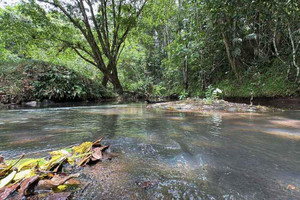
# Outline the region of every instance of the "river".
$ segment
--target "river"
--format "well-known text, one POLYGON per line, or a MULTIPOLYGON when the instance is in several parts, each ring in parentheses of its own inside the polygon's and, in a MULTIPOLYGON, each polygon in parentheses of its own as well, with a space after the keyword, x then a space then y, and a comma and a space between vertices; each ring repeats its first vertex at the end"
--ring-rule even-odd
POLYGON ((228 199, 300 199, 300 111, 282 111, 266 113, 221 113, 217 112, 208 114, 194 113, 182 113, 147 110, 144 104, 122 104, 120 105, 102 105, 50 108, 0 110, 0 153, 7 158, 13 158, 24 152, 28 157, 41 156, 45 155, 48 151, 96 139, 102 136, 106 137, 103 143, 111 145, 111 151, 116 152, 119 156, 111 161, 102 163, 84 170, 84 182, 88 184, 84 191, 75 193, 75 199, 228 199))

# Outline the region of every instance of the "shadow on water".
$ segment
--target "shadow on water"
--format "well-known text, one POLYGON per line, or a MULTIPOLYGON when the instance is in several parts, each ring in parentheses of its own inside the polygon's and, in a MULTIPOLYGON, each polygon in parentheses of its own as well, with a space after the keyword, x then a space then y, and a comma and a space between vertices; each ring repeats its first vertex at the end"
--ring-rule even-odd
POLYGON ((171 113, 146 110, 143 104, 130 104, 128 105, 97 105, 82 107, 6 110, 0 111, 0 153, 8 157, 15 157, 24 152, 31 156, 44 155, 47 151, 95 139, 105 135, 105 143, 112 145, 112 151, 119 152, 119 157, 110 162, 106 162, 84 169, 83 182, 90 185, 85 191, 74 194, 77 199, 222 199, 297 199, 300 195, 300 112, 290 111, 275 113, 212 113, 207 115, 182 113, 171 113))

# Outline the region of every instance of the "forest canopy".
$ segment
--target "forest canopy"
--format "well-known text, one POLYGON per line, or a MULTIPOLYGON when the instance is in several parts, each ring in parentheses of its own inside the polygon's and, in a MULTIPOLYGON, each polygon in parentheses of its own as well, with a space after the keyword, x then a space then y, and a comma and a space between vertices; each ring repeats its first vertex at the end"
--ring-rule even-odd
POLYGON ((182 98, 190 96, 197 97, 204 96, 208 87, 220 88, 226 97, 273 96, 282 96, 299 95, 300 43, 300 1, 280 0, 269 1, 229 0, 215 0, 211 1, 201 0, 84 0, 69 1, 59 0, 30 0, 5 5, 3 1, 0 10, 0 57, 2 63, 13 63, 17 61, 36 60, 62 65, 84 75, 96 82, 102 87, 120 94, 134 94, 158 96, 164 96, 175 95, 182 98))

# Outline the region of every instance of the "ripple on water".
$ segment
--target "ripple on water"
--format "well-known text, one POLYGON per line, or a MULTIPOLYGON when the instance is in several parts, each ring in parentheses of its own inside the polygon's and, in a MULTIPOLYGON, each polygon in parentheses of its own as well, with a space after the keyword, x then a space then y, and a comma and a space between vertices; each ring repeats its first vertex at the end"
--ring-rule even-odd
POLYGON ((300 134, 299 130, 296 132, 292 130, 280 129, 270 129, 272 128, 268 129, 260 130, 261 132, 277 136, 285 138, 292 139, 300 140, 300 134))
POLYGON ((202 199, 245 199, 249 200, 264 199, 296 199, 299 195, 300 154, 299 125, 299 114, 286 112, 280 113, 216 113, 196 114, 168 112, 153 112, 138 105, 114 106, 104 106, 35 109, 1 112, 0 152, 6 156, 16 156, 22 153, 41 152, 55 148, 60 148, 85 141, 90 141, 105 135, 104 143, 111 145, 113 151, 120 153, 119 157, 109 162, 105 162, 84 169, 83 185, 90 184, 85 191, 76 193, 74 199, 202 199), (145 183, 154 183, 147 189, 140 187, 145 183))

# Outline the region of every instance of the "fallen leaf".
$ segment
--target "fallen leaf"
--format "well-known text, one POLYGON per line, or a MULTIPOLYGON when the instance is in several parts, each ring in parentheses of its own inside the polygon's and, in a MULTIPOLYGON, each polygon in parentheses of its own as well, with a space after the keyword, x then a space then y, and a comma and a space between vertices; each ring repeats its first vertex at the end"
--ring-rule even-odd
POLYGON ((62 192, 68 189, 68 185, 64 184, 65 185, 60 185, 57 187, 57 191, 60 192, 62 192))
POLYGON ((17 172, 15 171, 14 171, 7 176, 1 180, 0 181, 0 189, 4 187, 10 183, 13 179, 15 176, 17 172))
POLYGON ((92 155, 88 155, 84 157, 77 165, 78 166, 83 166, 87 163, 88 163, 92 155))
POLYGON ((101 147, 97 147, 93 149, 93 153, 94 152, 92 155, 94 159, 95 158, 97 160, 103 159, 101 158, 103 157, 102 154, 101 147))
MULTIPOLYGON (((101 145, 102 137, 94 142, 83 142, 81 145, 50 152, 50 159, 43 158, 37 159, 28 158, 23 160, 24 154, 22 154, 17 160, 5 160, 4 164, 4 157, 0 154, 0 179, 0 200, 2 200, 6 198, 19 188, 19 194, 18 198, 22 199, 25 196, 31 195, 36 188, 36 184, 41 189, 51 189, 54 191, 64 191, 74 187, 82 183, 79 181, 71 178, 77 178, 80 174, 73 174, 68 176, 62 173, 56 174, 62 168, 73 170, 74 165, 80 166, 84 165, 92 160, 97 161, 105 159, 110 159, 115 155, 108 153, 109 146, 101 145), (68 161, 70 165, 63 165, 68 161), (8 184, 13 183, 12 186, 8 184)), ((63 193, 59 194, 53 194, 47 199, 66 199, 70 197, 70 193, 63 193)))
POLYGON ((4 156, 2 155, 0 155, 0 163, 4 163, 4 156))
POLYGON ((29 178, 26 179, 22 182, 21 183, 20 187, 21 187, 19 191, 19 196, 20 200, 23 196, 26 196, 30 195, 33 191, 35 185, 39 179, 39 177, 37 174, 36 176, 29 178))
POLYGON ((72 174, 74 175, 70 175, 66 177, 62 177, 58 175, 56 175, 50 180, 40 180, 38 184, 38 188, 41 189, 50 189, 60 186, 58 185, 62 185, 67 181, 72 178, 76 178, 80 175, 78 174, 72 174))
POLYGON ((14 181, 18 181, 24 179, 24 178, 28 178, 32 177, 36 175, 33 169, 26 169, 28 170, 24 170, 17 173, 13 179, 14 181))
POLYGON ((2 200, 6 199, 6 198, 20 187, 20 186, 19 182, 18 184, 16 184, 2 188, 1 190, 0 188, 0 199, 2 200))
POLYGON ((65 149, 61 149, 63 150, 54 151, 50 152, 50 155, 55 156, 59 155, 60 156, 71 156, 71 152, 70 152, 65 149))
POLYGON ((103 137, 99 139, 94 142, 93 142, 92 146, 96 146, 101 144, 100 143, 103 139, 103 137))
POLYGON ((83 154, 90 150, 91 146, 92 148, 93 143, 91 142, 85 142, 81 144, 81 145, 73 147, 74 152, 76 153, 83 154))
POLYGON ((21 162, 17 165, 16 166, 18 169, 18 171, 22 171, 20 170, 25 169, 31 168, 36 166, 41 159, 23 159, 22 162, 21 162))
POLYGON ((67 159, 68 158, 64 155, 55 155, 57 156, 53 156, 50 161, 49 161, 44 165, 39 167, 43 170, 49 171, 55 167, 57 167, 57 165, 59 165, 67 159))
POLYGON ((81 183, 79 180, 72 179, 68 180, 65 184, 68 185, 80 185, 81 183))
POLYGON ((290 184, 287 186, 287 189, 294 190, 296 189, 296 187, 290 184))
POLYGON ((25 154, 22 154, 19 159, 18 158, 15 162, 15 160, 10 163, 8 167, 1 171, 0 172, 0 176, 8 172, 16 165, 24 158, 25 154))

